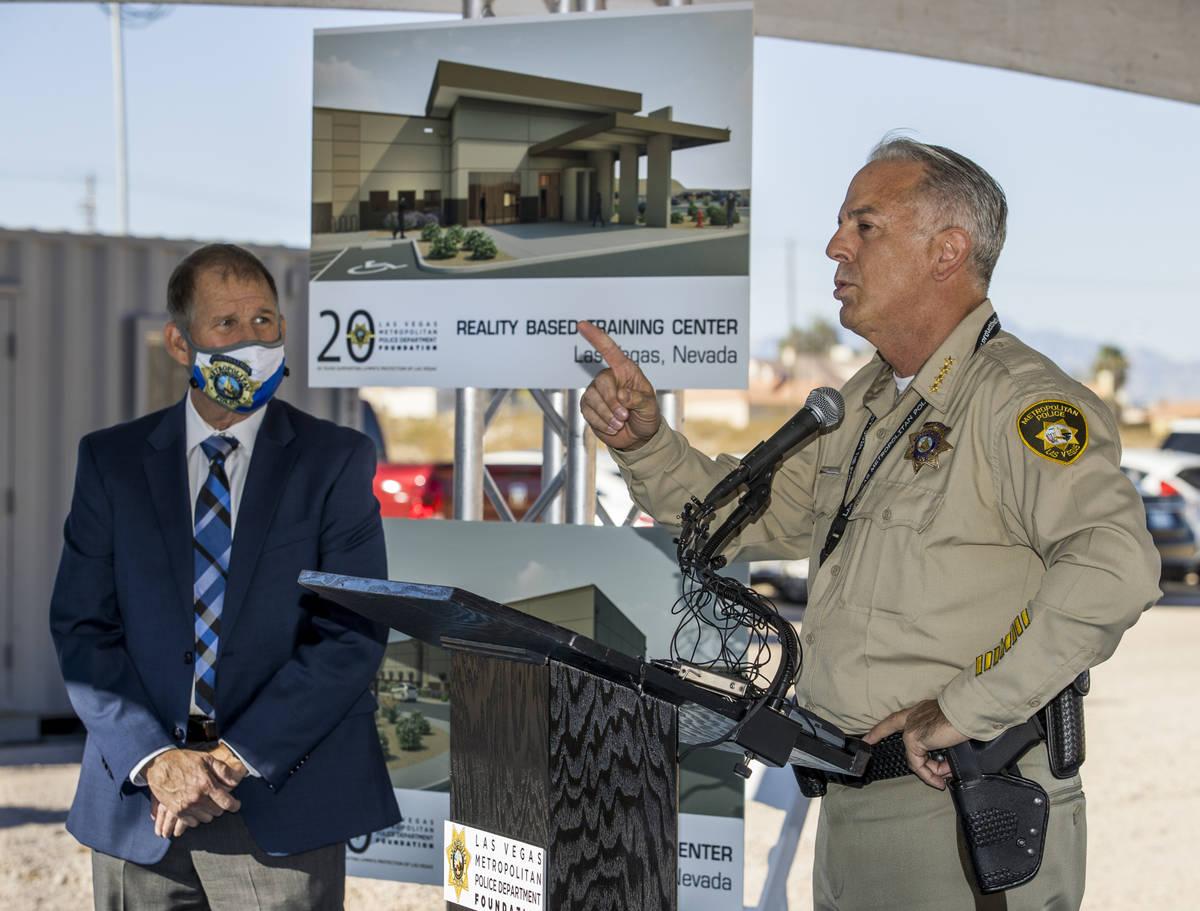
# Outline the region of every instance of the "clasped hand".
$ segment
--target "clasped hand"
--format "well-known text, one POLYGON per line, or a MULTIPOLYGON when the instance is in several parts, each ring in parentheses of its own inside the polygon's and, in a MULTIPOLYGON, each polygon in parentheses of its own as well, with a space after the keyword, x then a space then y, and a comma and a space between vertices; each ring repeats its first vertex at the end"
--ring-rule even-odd
POLYGON ((242 804, 231 792, 247 774, 246 767, 227 746, 221 744, 211 751, 172 749, 158 755, 147 764, 143 774, 151 793, 151 814, 155 824, 155 834, 161 837, 177 837, 186 830, 208 822, 225 812, 236 812, 242 804))

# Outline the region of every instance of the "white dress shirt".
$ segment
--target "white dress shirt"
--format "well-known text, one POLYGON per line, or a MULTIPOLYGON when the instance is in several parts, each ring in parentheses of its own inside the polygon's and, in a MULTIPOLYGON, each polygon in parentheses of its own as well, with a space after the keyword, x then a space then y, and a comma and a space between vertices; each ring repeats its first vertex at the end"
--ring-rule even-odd
MULTIPOLYGON (((244 419, 221 431, 212 427, 198 414, 189 392, 185 406, 186 453, 193 526, 195 521, 195 506, 201 489, 208 477, 211 463, 200 445, 211 436, 218 435, 238 439, 238 446, 225 458, 225 468, 230 490, 230 512, 231 528, 236 535, 237 517, 257 435, 265 415, 265 407, 259 408, 244 419)), ((149 754, 135 766, 130 776, 131 782, 138 787, 147 784, 141 773, 150 759, 174 747, 166 747, 149 754)), ((247 763, 233 745, 221 740, 247 767, 251 776, 259 777, 258 773, 247 763)), ((191 713, 197 715, 203 714, 195 702, 195 678, 193 677, 191 713)))

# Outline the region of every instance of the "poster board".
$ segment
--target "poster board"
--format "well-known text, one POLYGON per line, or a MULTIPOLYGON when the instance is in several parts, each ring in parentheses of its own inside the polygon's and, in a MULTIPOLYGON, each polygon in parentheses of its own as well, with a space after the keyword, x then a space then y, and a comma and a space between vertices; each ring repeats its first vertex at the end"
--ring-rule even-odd
POLYGON ((603 365, 576 333, 578 319, 598 321, 662 388, 745 388, 749 353, 749 255, 753 20, 751 3, 703 8, 479 20, 400 27, 319 31, 315 34, 309 377, 313 386, 387 385, 579 388, 603 365))

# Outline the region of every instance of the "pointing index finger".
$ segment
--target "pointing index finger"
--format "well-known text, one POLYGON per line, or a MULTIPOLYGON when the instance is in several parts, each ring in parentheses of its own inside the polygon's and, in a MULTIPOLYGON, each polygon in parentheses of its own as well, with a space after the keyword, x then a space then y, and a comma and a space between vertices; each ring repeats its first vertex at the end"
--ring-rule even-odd
POLYGON ((603 358, 610 368, 614 368, 632 363, 619 346, 606 332, 586 320, 580 320, 577 325, 579 333, 603 358))

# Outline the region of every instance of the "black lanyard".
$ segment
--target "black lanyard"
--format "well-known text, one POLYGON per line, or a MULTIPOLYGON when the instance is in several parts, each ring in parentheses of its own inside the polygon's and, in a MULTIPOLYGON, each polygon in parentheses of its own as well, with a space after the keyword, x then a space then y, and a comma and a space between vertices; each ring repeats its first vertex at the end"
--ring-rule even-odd
MULTIPOLYGON (((823 564, 844 535, 850 515, 871 478, 898 441, 909 429, 930 404, 922 397, 906 416, 898 428, 882 448, 866 471, 857 491, 851 500, 847 501, 858 462, 866 443, 869 432, 876 420, 873 414, 869 417, 848 467, 847 479, 840 507, 831 524, 826 540, 819 556, 819 565, 823 564)), ((980 333, 973 351, 978 351, 1000 328, 999 318, 993 313, 980 333)))

